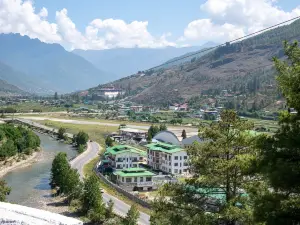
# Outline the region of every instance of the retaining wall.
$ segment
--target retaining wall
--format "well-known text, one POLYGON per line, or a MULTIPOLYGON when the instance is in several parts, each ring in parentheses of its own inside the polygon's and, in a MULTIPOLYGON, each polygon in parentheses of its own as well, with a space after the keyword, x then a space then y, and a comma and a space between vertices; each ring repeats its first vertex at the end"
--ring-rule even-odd
POLYGON ((137 203, 138 204, 142 205, 142 206, 150 209, 151 208, 151 204, 148 202, 138 197, 123 189, 117 185, 110 181, 103 175, 99 172, 98 173, 97 168, 94 168, 94 169, 96 173, 100 178, 100 179, 108 185, 113 188, 117 191, 119 192, 131 200, 137 203))

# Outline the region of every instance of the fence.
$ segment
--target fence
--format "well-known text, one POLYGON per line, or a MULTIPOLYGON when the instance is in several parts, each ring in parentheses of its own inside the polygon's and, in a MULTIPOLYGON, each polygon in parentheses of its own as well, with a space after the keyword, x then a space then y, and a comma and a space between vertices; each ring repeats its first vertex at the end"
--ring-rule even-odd
POLYGON ((94 169, 96 173, 100 178, 101 180, 111 187, 125 196, 131 200, 145 207, 150 209, 151 208, 151 204, 138 197, 134 195, 129 192, 128 192, 117 185, 110 181, 103 175, 99 172, 98 173, 96 166, 94 169))

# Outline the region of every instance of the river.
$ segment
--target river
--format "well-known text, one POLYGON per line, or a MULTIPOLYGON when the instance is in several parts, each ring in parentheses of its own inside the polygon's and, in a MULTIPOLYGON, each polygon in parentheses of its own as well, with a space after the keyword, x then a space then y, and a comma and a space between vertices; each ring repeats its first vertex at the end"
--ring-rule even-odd
POLYGON ((14 170, 4 176, 3 178, 8 184, 12 189, 11 194, 6 198, 9 202, 36 208, 43 207, 43 202, 47 202, 45 198, 50 198, 50 188, 49 183, 50 173, 52 161, 55 156, 58 152, 66 152, 69 159, 75 157, 77 153, 71 146, 57 141, 49 136, 44 134, 36 133, 40 138, 42 151, 39 156, 38 161, 30 166, 14 170))

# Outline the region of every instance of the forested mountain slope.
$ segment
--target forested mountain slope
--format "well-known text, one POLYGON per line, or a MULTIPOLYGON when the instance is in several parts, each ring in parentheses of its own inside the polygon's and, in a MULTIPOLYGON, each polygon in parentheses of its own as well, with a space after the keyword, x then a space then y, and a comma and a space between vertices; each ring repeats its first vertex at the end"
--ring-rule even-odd
POLYGON ((204 48, 215 46, 217 44, 211 42, 201 46, 195 46, 179 48, 171 47, 153 49, 145 48, 125 48, 102 50, 74 50, 73 52, 81 56, 93 64, 93 65, 106 71, 108 71, 114 74, 113 79, 115 80, 150 68, 156 66, 174 58, 190 52, 198 51, 204 48))
POLYGON ((272 97, 276 98, 277 92, 274 78, 276 74, 272 68, 273 63, 272 60, 273 56, 283 57, 283 40, 293 41, 294 40, 300 40, 300 19, 291 24, 274 29, 237 43, 228 44, 213 51, 203 56, 186 63, 183 65, 157 71, 150 71, 143 75, 134 75, 116 81, 111 84, 126 90, 127 95, 131 96, 134 101, 143 103, 158 104, 166 104, 183 101, 202 94, 218 94, 222 89, 232 90, 236 93, 245 94, 259 94, 267 98, 272 97))

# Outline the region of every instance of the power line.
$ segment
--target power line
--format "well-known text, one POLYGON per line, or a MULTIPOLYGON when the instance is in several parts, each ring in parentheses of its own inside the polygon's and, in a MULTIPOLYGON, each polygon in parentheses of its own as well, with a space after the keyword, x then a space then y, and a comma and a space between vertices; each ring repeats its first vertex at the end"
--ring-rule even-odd
POLYGON ((212 50, 223 46, 227 44, 225 43, 230 43, 238 41, 246 38, 260 33, 266 31, 284 24, 295 20, 300 19, 300 16, 298 16, 293 18, 282 22, 277 24, 263 29, 252 33, 236 39, 218 45, 213 47, 207 48, 201 51, 196 52, 186 56, 180 57, 177 58, 171 61, 163 63, 163 64, 153 67, 145 71, 147 71, 152 70, 174 62, 176 62, 183 59, 191 57, 198 54, 207 52, 212 50))

